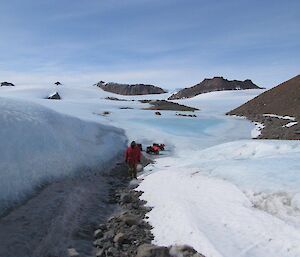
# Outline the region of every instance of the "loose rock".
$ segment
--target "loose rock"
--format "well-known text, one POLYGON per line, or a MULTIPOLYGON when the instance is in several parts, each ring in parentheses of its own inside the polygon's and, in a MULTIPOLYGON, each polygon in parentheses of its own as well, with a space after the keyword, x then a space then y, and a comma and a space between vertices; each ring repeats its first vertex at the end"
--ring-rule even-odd
POLYGON ((139 246, 136 257, 171 257, 170 253, 169 255, 169 250, 167 247, 157 246, 150 244, 144 244, 140 246, 139 246))
POLYGON ((55 92, 55 93, 49 96, 48 99, 56 100, 60 100, 61 98, 58 92, 55 92))
POLYGON ((138 225, 140 223, 139 218, 138 216, 130 214, 122 214, 124 215, 120 216, 121 221, 125 223, 125 224, 129 226, 138 225))
POLYGON ((68 256, 71 257, 80 257, 79 253, 76 251, 77 250, 73 248, 69 248, 68 251, 68 256))
POLYGON ((126 239, 126 237, 124 233, 119 233, 114 237, 113 241, 118 244, 122 244, 126 239))
POLYGON ((100 238, 103 237, 103 233, 101 229, 97 229, 94 233, 94 237, 96 238, 100 238))
POLYGON ((118 189, 110 194, 110 197, 117 203, 118 203, 121 210, 118 214, 109 218, 105 224, 100 224, 94 234, 95 238, 94 245, 97 248, 96 253, 96 257, 106 257, 110 256, 117 257, 193 257, 204 257, 198 254, 192 247, 185 246, 167 247, 156 246, 151 243, 154 238, 153 234, 151 232, 152 227, 146 220, 147 216, 146 215, 152 208, 145 206, 146 202, 138 198, 143 194, 143 192, 134 190, 129 186, 127 187, 118 189), (175 255, 170 255, 172 251, 175 255))
POLYGON ((104 249, 99 249, 98 251, 97 249, 96 256, 97 257, 104 257, 105 256, 105 252, 104 249))

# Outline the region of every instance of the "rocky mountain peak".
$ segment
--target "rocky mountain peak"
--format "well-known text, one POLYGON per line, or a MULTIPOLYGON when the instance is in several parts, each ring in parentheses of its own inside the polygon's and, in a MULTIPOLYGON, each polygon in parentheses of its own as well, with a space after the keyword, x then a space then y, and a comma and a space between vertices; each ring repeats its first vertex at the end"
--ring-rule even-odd
POLYGON ((100 81, 95 85, 101 88, 102 90, 113 93, 123 95, 141 95, 156 94, 160 94, 168 92, 159 87, 153 85, 147 84, 124 84, 112 82, 107 83, 103 81, 100 81))
POLYGON ((252 81, 248 79, 244 81, 234 80, 228 80, 220 76, 217 76, 210 79, 208 78, 205 79, 201 82, 189 88, 185 88, 181 90, 169 97, 169 100, 181 99, 186 98, 190 98, 200 94, 207 93, 215 91, 234 90, 254 89, 258 89, 261 87, 259 87, 252 82, 252 81))

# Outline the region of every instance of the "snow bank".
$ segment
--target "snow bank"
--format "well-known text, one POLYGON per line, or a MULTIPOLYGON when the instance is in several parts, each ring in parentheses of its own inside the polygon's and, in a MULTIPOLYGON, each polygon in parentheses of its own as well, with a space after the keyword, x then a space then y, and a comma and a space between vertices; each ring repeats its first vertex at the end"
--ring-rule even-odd
POLYGON ((90 122, 85 122, 79 119, 60 114, 37 104, 24 101, 5 98, 0 98, 0 122, 1 126, 0 135, 1 146, 0 163, 0 209, 8 207, 12 201, 18 201, 34 190, 34 188, 60 177, 74 174, 77 171, 89 172, 89 169, 97 167, 99 169, 106 167, 109 161, 118 155, 122 149, 123 150, 126 139, 121 130, 90 122))
POLYGON ((284 127, 288 128, 298 124, 298 122, 291 122, 287 123, 288 124, 281 126, 284 127))
POLYGON ((299 190, 300 176, 300 166, 299 162, 300 156, 300 143, 296 141, 261 140, 242 140, 238 141, 222 144, 206 149, 198 153, 199 159, 194 161, 193 165, 197 165, 200 169, 202 167, 208 170, 206 174, 220 177, 234 182, 238 185, 245 189, 251 189, 255 191, 260 191, 264 190, 273 191, 293 191, 297 192, 299 190))
POLYGON ((263 114, 263 116, 267 117, 271 117, 281 119, 295 121, 295 117, 288 116, 286 115, 287 116, 282 116, 274 114, 263 114))
POLYGON ((177 243, 182 244, 190 244, 207 257, 225 256, 265 256, 296 257, 300 256, 300 210, 299 205, 300 185, 300 143, 295 141, 247 140, 238 140, 195 151, 187 151, 185 156, 170 157, 159 159, 156 164, 145 169, 144 179, 138 189, 145 192, 142 197, 154 208, 149 214, 149 221, 154 227, 155 243, 166 245, 177 243))
POLYGON ((255 128, 251 131, 251 136, 252 138, 256 138, 261 135, 261 131, 265 126, 261 123, 257 122, 253 123, 255 124, 255 128))
POLYGON ((208 257, 216 257, 249 256, 254 257, 263 256, 298 257, 300 253, 300 233, 296 228, 269 214, 252 207, 252 202, 240 191, 238 187, 229 182, 216 178, 202 175, 195 170, 166 168, 146 177, 138 189, 146 192, 141 197, 148 201, 148 205, 155 208, 148 214, 150 223, 154 226, 153 232, 155 236, 154 242, 162 245, 179 244, 185 243, 191 245, 198 251, 208 257))

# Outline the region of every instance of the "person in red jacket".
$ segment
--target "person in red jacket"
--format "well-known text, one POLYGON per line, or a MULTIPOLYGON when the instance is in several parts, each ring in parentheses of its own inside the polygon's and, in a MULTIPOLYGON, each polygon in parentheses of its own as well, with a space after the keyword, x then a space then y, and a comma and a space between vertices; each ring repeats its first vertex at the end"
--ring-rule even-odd
POLYGON ((137 146, 135 141, 132 141, 130 146, 127 148, 125 156, 125 161, 128 165, 128 169, 129 175, 133 180, 133 178, 137 179, 137 164, 140 163, 141 159, 141 152, 139 147, 137 146))

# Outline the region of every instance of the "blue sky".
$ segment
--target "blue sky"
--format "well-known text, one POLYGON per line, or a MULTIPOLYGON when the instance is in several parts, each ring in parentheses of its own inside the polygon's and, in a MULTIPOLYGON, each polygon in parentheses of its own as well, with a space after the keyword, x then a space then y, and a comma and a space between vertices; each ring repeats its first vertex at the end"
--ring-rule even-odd
POLYGON ((300 73, 300 1, 256 0, 249 1, 243 0, 128 0, 53 0, 49 1, 33 0, 0 0, 0 81, 8 80, 20 84, 50 84, 59 79, 64 83, 90 85, 100 80, 122 82, 140 82, 156 84, 166 88, 178 88, 190 86, 208 77, 223 76, 229 79, 251 79, 260 86, 271 87, 300 73))

